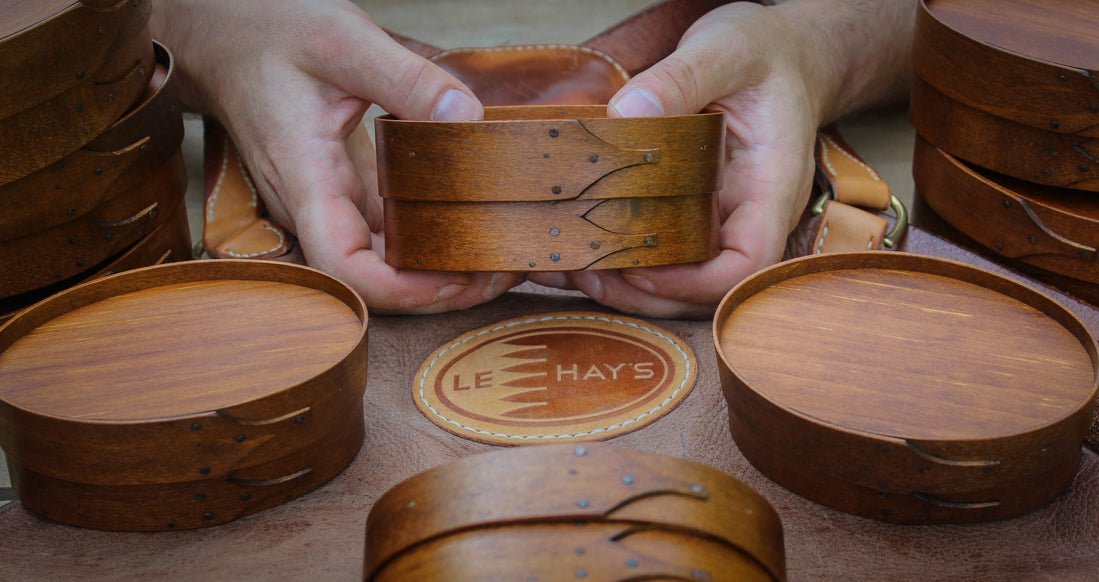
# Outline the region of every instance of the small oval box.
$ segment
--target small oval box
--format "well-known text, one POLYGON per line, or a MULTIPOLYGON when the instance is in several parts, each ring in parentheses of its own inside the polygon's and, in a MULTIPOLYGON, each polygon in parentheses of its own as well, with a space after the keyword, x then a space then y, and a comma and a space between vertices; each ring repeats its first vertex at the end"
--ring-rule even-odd
POLYGON ((1014 516, 1040 507, 1065 489, 1075 477, 1096 394, 1096 342, 1076 316, 1049 297, 1001 276, 959 263, 903 253, 853 253, 815 256, 782 263, 745 280, 728 294, 716 312, 714 331, 723 388, 729 407, 731 431, 739 449, 760 471, 793 492, 835 509, 886 521, 924 524, 986 521, 1014 516))
POLYGON ((361 299, 347 286, 321 272, 289 264, 239 261, 200 261, 150 267, 104 278, 64 291, 20 313, 0 329, 0 437, 16 492, 27 508, 47 518, 78 526, 111 530, 168 530, 216 525, 285 502, 323 485, 353 460, 363 440, 362 399, 366 382, 367 311, 361 299))
POLYGON ((721 112, 655 118, 607 119, 605 106, 486 106, 483 121, 457 123, 408 121, 387 116, 376 119, 380 192, 385 204, 386 262, 400 268, 470 271, 562 271, 650 266, 708 260, 718 253, 716 195, 721 188, 725 129, 721 112))
POLYGON ((364 580, 378 582, 394 580, 457 581, 504 580, 630 580, 783 581, 786 575, 782 527, 776 512, 758 492, 723 472, 692 461, 593 443, 523 447, 487 453, 457 460, 416 475, 389 490, 374 506, 367 520, 364 580))

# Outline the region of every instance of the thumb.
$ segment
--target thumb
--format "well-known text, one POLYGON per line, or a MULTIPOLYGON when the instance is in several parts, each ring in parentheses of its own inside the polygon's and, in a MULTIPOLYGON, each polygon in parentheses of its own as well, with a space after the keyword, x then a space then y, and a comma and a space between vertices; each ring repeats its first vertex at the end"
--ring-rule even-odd
POLYGON ((737 91, 748 84, 751 80, 741 71, 749 54, 741 49, 743 39, 737 33, 736 20, 718 10, 709 14, 697 22, 686 33, 676 51, 629 81, 610 101, 607 114, 612 117, 643 117, 692 114, 700 111, 713 102, 737 91))
POLYGON ((344 38, 354 38, 355 42, 339 43, 334 50, 330 44, 327 54, 317 55, 316 64, 328 81, 357 97, 376 104, 400 118, 413 120, 466 121, 483 118, 483 106, 470 89, 435 64, 405 48, 363 14, 361 20, 354 25, 355 31, 347 31, 344 38), (364 35, 361 26, 368 29, 364 35), (338 53, 334 59, 333 50, 338 53))

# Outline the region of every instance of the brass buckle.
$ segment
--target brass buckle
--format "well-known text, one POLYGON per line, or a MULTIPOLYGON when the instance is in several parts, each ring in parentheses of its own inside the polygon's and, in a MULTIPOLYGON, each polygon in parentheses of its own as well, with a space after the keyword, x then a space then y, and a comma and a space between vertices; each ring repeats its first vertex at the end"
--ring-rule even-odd
MULTIPOLYGON (((893 212, 895 219, 894 225, 883 237, 883 245, 889 249, 895 249, 896 247, 903 238, 908 226, 909 218, 907 209, 901 201, 895 196, 891 196, 890 207, 893 212)), ((834 200, 834 193, 829 189, 825 189, 824 193, 820 195, 811 207, 811 212, 813 216, 817 216, 823 213, 825 204, 830 200, 834 200)))

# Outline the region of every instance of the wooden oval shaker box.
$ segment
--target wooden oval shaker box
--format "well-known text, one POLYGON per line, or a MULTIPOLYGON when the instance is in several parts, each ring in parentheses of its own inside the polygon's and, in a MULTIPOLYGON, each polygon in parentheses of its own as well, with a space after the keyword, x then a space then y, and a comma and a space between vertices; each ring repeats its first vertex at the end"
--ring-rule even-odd
POLYGON ((714 323, 714 335, 733 436, 739 448, 760 471, 792 491, 824 505, 871 518, 902 523, 973 522, 1011 517, 1038 508, 1065 489, 1075 476, 1096 395, 1097 354, 1094 338, 1074 315, 1050 297, 995 274, 952 261, 901 253, 853 253, 814 256, 787 262, 758 273, 734 288, 720 304, 714 323))
POLYGON ((725 473, 692 461, 593 443, 541 445, 496 451, 457 460, 416 475, 390 489, 373 507, 367 520, 364 579, 370 581, 409 580, 646 580, 786 580, 782 526, 774 509, 756 491, 725 473))
POLYGON ((916 186, 923 199, 934 212, 960 232, 998 255, 1053 273, 1094 284, 1099 282, 1099 200, 1088 192, 1039 186, 993 173, 968 164, 936 148, 917 136, 913 168, 916 186))
POLYGON ((160 530, 202 527, 222 523, 288 501, 320 486, 340 472, 355 457, 363 438, 362 398, 366 380, 366 307, 349 287, 318 271, 285 263, 200 261, 150 267, 104 278, 62 292, 13 317, 0 331, 0 437, 16 492, 27 508, 48 518, 78 526, 112 530, 160 530))
POLYGON ((150 33, 147 24, 151 11, 151 3, 144 0, 42 0, 9 2, 0 7, 0 69, 6 74, 0 90, 0 150, 5 154, 0 160, 0 184, 11 182, 46 166, 82 147, 127 111, 137 99, 153 74, 155 63, 150 33))
POLYGON ((994 171, 1041 184, 1097 191, 1099 186, 1099 85, 1096 72, 1099 68, 1099 2, 1092 0, 923 0, 918 16, 913 53, 917 77, 912 96, 912 118, 918 132, 932 143, 951 154, 994 171))
POLYGON ((725 131, 721 112, 643 119, 608 119, 605 106, 542 106, 486 107, 484 121, 457 123, 404 121, 387 116, 376 119, 380 192, 385 202, 386 262, 400 268, 472 271, 558 271, 648 266, 708 260, 717 253, 716 193, 720 190, 725 131))

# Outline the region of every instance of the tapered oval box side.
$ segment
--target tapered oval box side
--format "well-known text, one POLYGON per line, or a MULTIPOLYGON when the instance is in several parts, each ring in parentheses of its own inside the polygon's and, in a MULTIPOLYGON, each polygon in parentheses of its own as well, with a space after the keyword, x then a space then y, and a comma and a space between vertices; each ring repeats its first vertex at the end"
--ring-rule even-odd
POLYGON ((714 320, 714 338, 733 436, 748 459, 772 479, 819 503, 874 518, 911 523, 965 522, 1007 517, 1035 509, 1055 496, 1075 472, 1096 395, 1097 358, 1094 339, 1078 319, 1050 297, 992 273, 950 261, 900 253, 853 253, 810 257, 781 264, 745 280, 725 297, 714 320))
POLYGON ((594 577, 605 579, 647 579, 679 576, 685 579, 734 580, 739 572, 750 579, 784 580, 786 575, 782 527, 776 512, 763 497, 742 482, 714 468, 681 459, 590 443, 513 448, 464 458, 418 474, 387 491, 372 508, 366 525, 365 580, 399 580, 401 572, 424 572, 429 580, 475 580, 488 564, 500 566, 492 577, 524 579, 572 579, 577 571, 609 573, 594 577))
POLYGON ((0 444, 4 447, 17 491, 29 508, 61 522, 100 529, 149 530, 200 527, 224 522, 288 500, 323 484, 344 468, 356 455, 363 439, 362 397, 366 382, 367 314, 361 299, 349 287, 318 271, 285 263, 199 261, 139 269, 80 285, 26 309, 0 329, 0 444))

